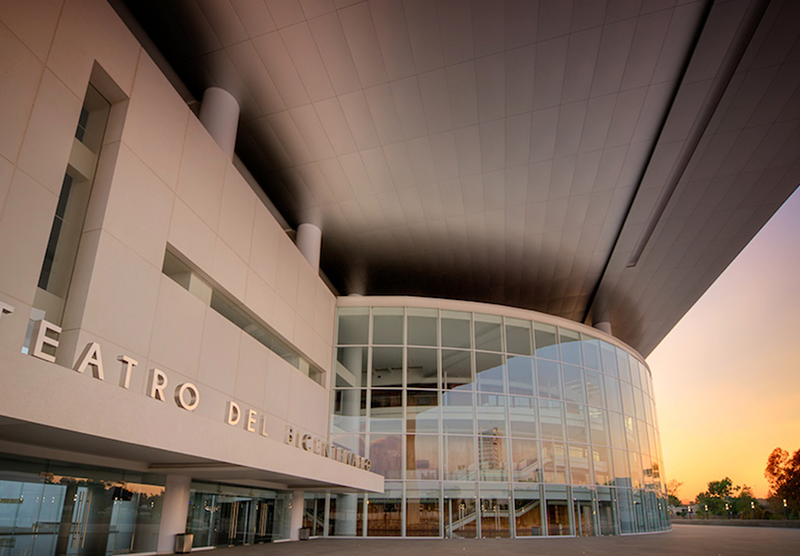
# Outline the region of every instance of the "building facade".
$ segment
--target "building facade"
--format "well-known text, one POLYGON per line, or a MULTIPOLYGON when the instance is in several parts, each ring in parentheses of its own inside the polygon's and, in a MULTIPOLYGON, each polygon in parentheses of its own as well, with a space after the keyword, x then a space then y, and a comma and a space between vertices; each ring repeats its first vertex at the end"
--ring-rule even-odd
MULTIPOLYGON (((787 147, 798 130, 797 73, 788 54, 778 63, 784 97, 770 115, 758 112, 760 120, 743 124, 737 139, 761 132, 748 191, 732 188, 723 232, 688 210, 685 220, 700 238, 716 229, 712 242, 677 240, 682 228, 646 228, 654 204, 681 212, 650 186, 633 193, 624 176, 651 176, 636 165, 648 148, 654 161, 667 152, 634 120, 606 111, 607 127, 629 125, 629 138, 595 152, 596 188, 603 178, 620 183, 619 192, 571 201, 526 203, 540 216, 531 220, 533 243, 495 247, 487 242, 499 236, 487 216, 479 233, 482 252, 470 251, 465 214, 429 226, 457 237, 444 254, 437 251, 434 236, 419 261, 433 253, 456 268, 462 259, 481 259, 451 282, 422 265, 410 282, 428 295, 409 296, 406 283, 392 290, 392 275, 401 282, 417 259, 387 262, 380 272, 391 278, 350 296, 361 282, 369 282, 368 258, 345 245, 332 245, 335 262, 350 265, 346 278, 320 273, 321 230, 313 221, 290 226, 237 154, 252 138, 297 157, 300 142, 311 145, 298 172, 308 189, 275 189, 312 214, 319 199, 310 193, 317 181, 347 188, 364 222, 350 230, 374 255, 416 242, 428 216, 422 202, 407 231, 395 205, 377 205, 357 188, 379 176, 399 186, 402 177, 420 182, 412 193, 430 191, 434 179, 447 182, 463 211, 474 191, 474 157, 461 156, 476 131, 488 149, 498 145, 483 95, 498 99, 495 90, 479 87, 474 99, 455 99, 446 119, 456 127, 456 100, 473 103, 483 128, 435 130, 439 111, 427 108, 431 133, 441 131, 442 166, 420 155, 409 142, 406 172, 394 164, 392 125, 413 135, 415 120, 381 119, 383 83, 364 96, 336 77, 333 66, 369 82, 369 35, 354 21, 372 9, 371 23, 382 33, 380 10, 390 10, 399 3, 271 3, 281 42, 303 41, 304 17, 311 29, 352 52, 353 61, 326 58, 327 68, 257 76, 268 97, 273 78, 298 122, 308 115, 301 93, 295 106, 287 94, 298 82, 310 90, 324 72, 345 93, 343 121, 355 113, 375 121, 376 131, 349 122, 349 140, 326 118, 319 135, 295 133, 278 112, 263 137, 236 135, 240 107, 257 105, 245 92, 209 86, 201 103, 189 102, 165 59, 123 13, 122 3, 103 0, 0 2, 0 556, 170 554, 183 533, 192 533, 194 548, 295 540, 306 527, 312 537, 443 537, 443 538, 581 536, 660 532, 670 528, 651 372, 643 357, 796 186, 797 153, 787 147), (480 273, 497 261, 496 250, 510 259, 542 260, 535 301, 553 311, 523 309, 465 294, 472 289, 526 306, 520 280, 480 273), (610 224, 594 219, 589 205, 631 210, 610 224), (326 135, 336 154, 318 164, 314 139, 326 135), (437 296, 425 288, 428 281, 441 291, 460 280, 471 287, 437 296), (600 238, 618 238, 613 249, 583 249, 600 238), (719 253, 712 263, 699 264, 696 246, 719 253), (398 233, 369 227, 376 212, 398 233), (615 175, 605 156, 621 156, 615 175), (760 179, 779 184, 760 194, 760 179)), ((691 2, 653 17, 637 13, 596 26, 636 27, 643 43, 657 18, 747 22, 758 2, 691 2)), ((576 152, 548 165, 528 158, 548 181, 550 194, 531 181, 531 192, 557 195, 558 169, 577 162, 577 144, 567 128, 544 135, 554 151, 575 143, 576 152)), ((664 56, 640 92, 642 121, 661 83, 677 82, 682 57, 664 56)), ((521 166, 510 164, 512 141, 503 157, 483 153, 483 182, 510 185, 521 166)), ((254 34, 260 34, 267 2, 205 2, 205 10, 243 9, 239 17, 254 34)), ((492 50, 491 36, 505 36, 509 43, 526 34, 509 19, 508 28, 488 36, 476 22, 474 51, 492 50)), ((509 105, 526 104, 524 90, 542 85, 532 78, 506 81, 509 105)), ((457 64, 420 81, 435 98, 439 85, 462 75, 457 64)), ((523 225, 510 189, 502 218, 509 235, 523 225)), ((297 52, 270 41, 276 59, 299 57, 297 52)), ((764 7, 754 21, 785 22, 764 7)), ((488 185, 477 194, 487 206, 497 202, 488 185)), ((575 33, 584 33, 585 14, 576 7, 575 33)), ((697 149, 721 157, 712 138, 697 149)), ((680 133, 669 127, 677 165, 680 133)), ((444 194, 430 211, 448 213, 444 194)), ((199 3, 184 2, 187 21, 199 3)))

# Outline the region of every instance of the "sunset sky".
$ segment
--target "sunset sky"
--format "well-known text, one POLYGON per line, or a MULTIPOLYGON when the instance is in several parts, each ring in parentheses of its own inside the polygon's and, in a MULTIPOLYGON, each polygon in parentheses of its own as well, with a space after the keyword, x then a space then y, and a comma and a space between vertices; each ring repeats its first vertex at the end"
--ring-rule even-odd
POLYGON ((683 483, 678 496, 687 502, 706 489, 707 482, 729 476, 736 485, 748 484, 757 497, 766 497, 769 488, 763 474, 769 452, 779 446, 791 452, 800 449, 800 192, 796 192, 775 215, 647 359, 653 374, 667 480, 676 479, 683 483))

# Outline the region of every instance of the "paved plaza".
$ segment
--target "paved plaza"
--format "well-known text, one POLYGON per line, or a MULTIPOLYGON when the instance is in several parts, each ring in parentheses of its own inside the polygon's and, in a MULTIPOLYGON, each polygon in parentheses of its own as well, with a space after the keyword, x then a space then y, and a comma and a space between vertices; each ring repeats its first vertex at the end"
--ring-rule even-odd
POLYGON ((739 556, 761 555, 768 556, 796 556, 800 554, 800 529, 787 529, 744 527, 727 527, 675 525, 672 532, 646 535, 596 538, 566 538, 451 540, 316 539, 306 542, 280 543, 215 550, 215 556, 249 556, 275 555, 280 556, 310 555, 319 556, 360 556, 364 555, 403 556, 414 554, 429 556, 482 555, 487 554, 507 556, 523 555, 560 556, 592 555, 597 556, 641 555, 670 556, 704 555, 739 556))

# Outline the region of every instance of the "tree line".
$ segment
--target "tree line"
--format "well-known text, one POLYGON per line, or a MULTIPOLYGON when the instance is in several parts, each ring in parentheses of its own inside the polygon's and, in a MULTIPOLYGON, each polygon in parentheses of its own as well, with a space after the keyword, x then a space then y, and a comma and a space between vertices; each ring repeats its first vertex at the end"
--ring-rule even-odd
MULTIPOLYGON (((694 509, 685 509, 678 512, 679 516, 689 516, 693 513, 702 518, 706 517, 738 519, 800 519, 800 448, 793 455, 779 447, 774 449, 768 458, 765 473, 770 488, 769 497, 763 505, 754 495, 751 488, 746 485, 738 486, 728 477, 707 483, 707 489, 696 496, 693 502, 694 509)), ((667 493, 669 497, 669 504, 678 508, 683 505, 677 494, 682 483, 672 479, 667 486, 667 493)))

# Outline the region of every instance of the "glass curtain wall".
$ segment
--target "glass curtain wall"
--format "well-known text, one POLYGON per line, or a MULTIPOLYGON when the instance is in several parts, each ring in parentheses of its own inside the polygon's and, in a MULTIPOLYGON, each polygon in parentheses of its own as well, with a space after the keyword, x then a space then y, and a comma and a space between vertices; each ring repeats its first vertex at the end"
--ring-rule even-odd
POLYGON ((372 469, 386 478, 386 492, 343 501, 341 495, 328 495, 328 534, 342 536, 511 537, 576 535, 591 536, 668 530, 660 448, 650 371, 635 353, 586 333, 586 327, 490 314, 416 307, 339 307, 330 440, 372 460, 372 469), (338 511, 343 502, 348 504, 348 512, 338 511))
POLYGON ((152 553, 156 552, 164 487, 164 476, 154 475, 0 454, 0 556, 49 556, 65 554, 71 556, 111 555, 135 553, 152 553))

